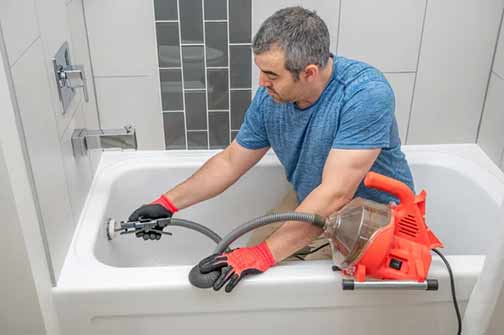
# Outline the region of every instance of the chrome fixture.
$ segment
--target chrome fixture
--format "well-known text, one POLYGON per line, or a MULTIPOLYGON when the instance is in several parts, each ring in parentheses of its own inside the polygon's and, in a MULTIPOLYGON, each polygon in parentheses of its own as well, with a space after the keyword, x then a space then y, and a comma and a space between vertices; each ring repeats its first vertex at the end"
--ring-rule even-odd
POLYGON ((90 130, 86 129, 75 129, 72 135, 72 144, 74 156, 78 156, 85 155, 89 149, 131 149, 136 150, 138 146, 137 143, 136 132, 133 126, 129 125, 119 129, 90 130))
POLYGON ((87 83, 83 65, 72 65, 69 52, 69 47, 66 41, 58 51, 53 59, 53 64, 57 85, 59 97, 63 107, 63 114, 66 112, 75 94, 75 88, 82 88, 85 102, 89 102, 89 97, 87 87, 87 83))

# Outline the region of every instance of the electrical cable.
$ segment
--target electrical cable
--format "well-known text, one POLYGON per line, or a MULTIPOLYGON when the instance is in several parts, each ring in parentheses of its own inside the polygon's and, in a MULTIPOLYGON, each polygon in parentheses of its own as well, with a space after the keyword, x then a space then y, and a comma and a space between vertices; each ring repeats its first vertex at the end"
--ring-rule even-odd
POLYGON ((454 277, 450 266, 449 263, 439 250, 435 249, 431 249, 437 254, 438 254, 445 264, 449 273, 450 279, 452 297, 454 306, 456 313, 458 324, 458 330, 457 335, 461 335, 462 333, 462 324, 461 317, 458 305, 456 296, 455 287, 454 277))

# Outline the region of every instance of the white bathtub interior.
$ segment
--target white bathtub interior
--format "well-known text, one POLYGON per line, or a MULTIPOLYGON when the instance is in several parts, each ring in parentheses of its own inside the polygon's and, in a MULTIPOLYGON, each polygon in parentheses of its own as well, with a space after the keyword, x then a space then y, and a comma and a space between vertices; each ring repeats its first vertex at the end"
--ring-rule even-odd
MULTIPOLYGON (((470 175, 471 170, 470 161, 448 154, 416 153, 410 156, 410 164, 415 181, 416 192, 427 190, 426 222, 436 234, 445 244, 444 253, 462 255, 483 255, 492 239, 492 232, 497 224, 496 209, 498 205, 489 190, 482 187, 481 182, 470 175)), ((272 159, 254 168, 235 184, 218 197, 180 211, 174 216, 198 222, 210 228, 222 237, 235 227, 255 217, 265 214, 279 202, 288 189, 283 168, 272 159)), ((122 235, 109 242, 104 238, 105 233, 97 236, 94 252, 97 259, 107 265, 119 267, 130 267, 176 265, 191 265, 212 251, 215 243, 200 233, 181 227, 171 227, 165 230, 172 232, 173 236, 164 236, 158 241, 144 241, 131 235, 122 235)), ((185 163, 180 167, 166 167, 166 162, 154 156, 143 160, 140 164, 126 161, 115 169, 123 169, 112 182, 103 220, 104 223, 109 216, 117 220, 126 220, 133 209, 151 200, 191 175, 199 167, 198 162, 185 163)), ((244 245, 249 237, 244 235, 234 246, 244 245)))
MULTIPOLYGON (((180 211, 174 216, 202 224, 214 231, 222 237, 240 224, 258 216, 263 215, 281 201, 288 188, 283 171, 277 164, 265 163, 252 170, 218 197, 180 211)), ((164 230, 171 232, 173 236, 163 235, 161 239, 156 241, 145 241, 132 235, 120 235, 111 241, 106 240, 102 234, 97 237, 95 248, 95 254, 98 260, 110 266, 127 267, 172 265, 194 265, 203 257, 211 253, 216 244, 201 233, 181 227, 169 227, 164 230)), ((106 216, 126 221, 133 209, 156 198, 173 186, 191 175, 199 167, 198 162, 181 167, 166 168, 165 162, 159 162, 146 160, 145 166, 125 171, 113 182, 105 211, 106 216)), ((245 245, 249 236, 245 236, 234 243, 234 246, 245 245)))

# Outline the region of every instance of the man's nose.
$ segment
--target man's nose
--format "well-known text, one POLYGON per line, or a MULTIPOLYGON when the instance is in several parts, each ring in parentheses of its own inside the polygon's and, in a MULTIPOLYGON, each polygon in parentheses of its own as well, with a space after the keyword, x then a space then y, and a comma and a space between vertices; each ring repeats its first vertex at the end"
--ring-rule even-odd
POLYGON ((271 83, 267 78, 262 72, 260 72, 259 79, 259 86, 270 87, 271 85, 271 83))

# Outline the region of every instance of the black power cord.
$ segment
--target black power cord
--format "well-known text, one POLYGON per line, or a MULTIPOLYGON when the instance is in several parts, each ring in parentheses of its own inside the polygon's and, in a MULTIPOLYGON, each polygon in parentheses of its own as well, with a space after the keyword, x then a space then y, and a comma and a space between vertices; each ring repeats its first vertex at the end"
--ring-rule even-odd
POLYGON ((300 260, 305 260, 304 257, 308 255, 318 251, 323 248, 329 245, 331 243, 326 243, 314 249, 309 251, 310 252, 302 252, 292 255, 300 260))
POLYGON ((456 313, 458 324, 458 330, 457 335, 460 335, 462 330, 462 323, 459 309, 456 296, 455 287, 454 277, 450 266, 449 263, 439 250, 435 249, 431 249, 437 254, 438 254, 445 264, 449 273, 450 279, 451 289, 453 302, 456 313))

